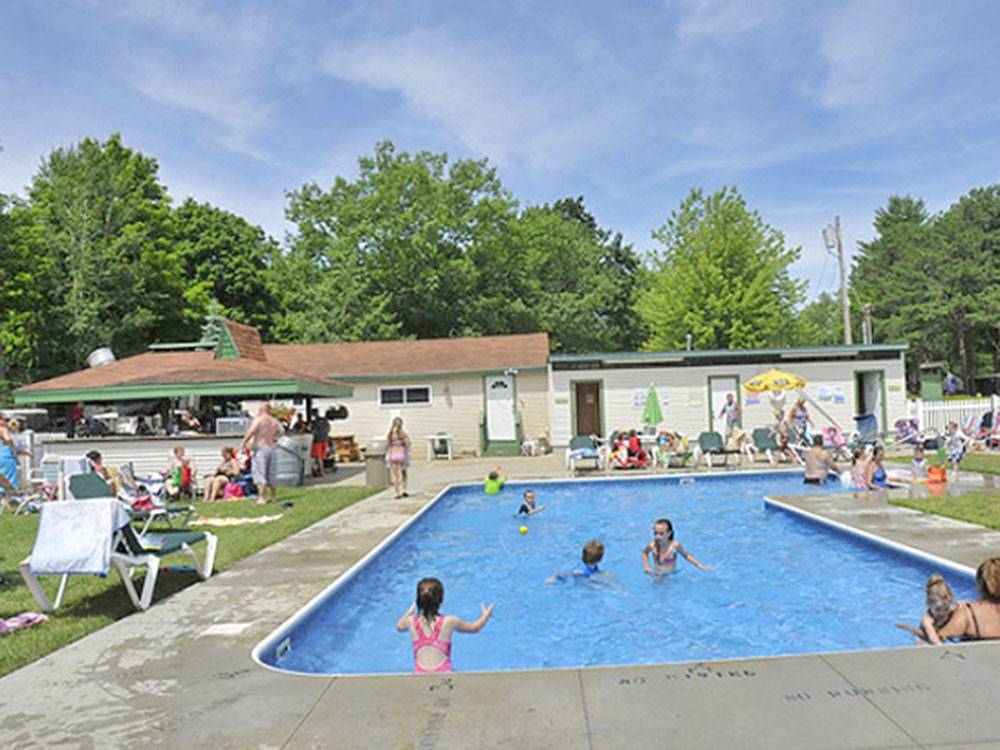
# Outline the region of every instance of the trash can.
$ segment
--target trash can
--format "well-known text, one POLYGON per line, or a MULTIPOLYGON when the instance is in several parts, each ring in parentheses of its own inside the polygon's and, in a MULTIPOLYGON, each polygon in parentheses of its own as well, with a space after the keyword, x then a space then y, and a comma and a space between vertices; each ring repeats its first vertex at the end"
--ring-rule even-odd
POLYGON ((304 465, 301 448, 298 442, 290 437, 284 436, 278 440, 276 458, 276 480, 277 486, 290 487, 299 486, 303 483, 304 465))
POLYGON ((386 443, 384 439, 374 439, 365 447, 365 477, 366 485, 373 486, 385 486, 389 484, 388 469, 385 462, 386 443))

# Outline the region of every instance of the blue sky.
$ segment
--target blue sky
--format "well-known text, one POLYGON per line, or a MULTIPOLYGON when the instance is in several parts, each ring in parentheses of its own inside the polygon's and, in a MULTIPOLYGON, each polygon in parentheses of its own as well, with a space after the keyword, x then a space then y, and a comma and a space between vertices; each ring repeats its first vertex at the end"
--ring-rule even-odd
POLYGON ((0 192, 22 192, 43 157, 56 147, 120 131, 126 143, 159 160, 162 179, 177 202, 187 195, 227 208, 283 238, 285 191, 313 180, 326 187, 335 175, 354 176, 357 157, 385 137, 407 150, 446 151, 454 157, 489 157, 509 189, 526 205, 581 194, 603 227, 620 231, 642 251, 656 247, 650 236, 694 185, 709 190, 732 184, 804 254, 794 272, 810 281, 810 296, 836 288, 836 263, 825 254, 820 232, 836 213, 843 217, 847 247, 870 237, 873 213, 893 193, 923 197, 932 211, 943 210, 969 189, 1000 181, 1000 54, 995 40, 1000 8, 995 2, 738 2, 563 2, 241 3, 43 2, 5 3, 0 43, 0 192))

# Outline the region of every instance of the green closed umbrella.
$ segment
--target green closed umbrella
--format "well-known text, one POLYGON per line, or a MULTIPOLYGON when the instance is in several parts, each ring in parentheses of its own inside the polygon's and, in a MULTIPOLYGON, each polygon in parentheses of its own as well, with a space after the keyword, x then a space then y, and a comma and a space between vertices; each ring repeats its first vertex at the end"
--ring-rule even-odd
POLYGON ((642 423, 645 425, 651 425, 655 426, 663 421, 663 417, 659 401, 653 384, 650 384, 642 415, 642 423))

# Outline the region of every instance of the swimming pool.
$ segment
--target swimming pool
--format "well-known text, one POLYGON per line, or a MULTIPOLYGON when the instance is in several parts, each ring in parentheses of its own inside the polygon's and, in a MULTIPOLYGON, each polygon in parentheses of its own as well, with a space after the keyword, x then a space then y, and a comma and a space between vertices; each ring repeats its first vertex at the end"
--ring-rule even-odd
POLYGON ((960 598, 975 598, 972 577, 832 530, 763 504, 764 496, 830 491, 803 485, 800 474, 763 474, 509 484, 499 496, 485 496, 480 487, 453 487, 441 495, 410 526, 261 643, 253 653, 261 663, 283 670, 316 674, 406 673, 412 671, 411 642, 392 625, 411 603, 418 578, 435 575, 446 585, 443 612, 471 620, 479 616, 480 602, 495 603, 494 615, 480 634, 455 634, 453 661, 457 671, 482 671, 669 662, 909 646, 913 638, 893 626, 898 622, 916 624, 923 609, 923 583, 931 572, 942 572, 960 598), (680 559, 677 573, 658 580, 642 573, 641 550, 651 538, 651 523, 661 515, 672 519, 678 540, 711 571, 702 572, 680 559), (583 544, 592 537, 604 541, 606 580, 544 581, 554 572, 571 569, 579 560, 583 544), (532 487, 545 510, 527 520, 514 517, 523 488, 532 487), (522 522, 529 533, 517 533, 522 522))

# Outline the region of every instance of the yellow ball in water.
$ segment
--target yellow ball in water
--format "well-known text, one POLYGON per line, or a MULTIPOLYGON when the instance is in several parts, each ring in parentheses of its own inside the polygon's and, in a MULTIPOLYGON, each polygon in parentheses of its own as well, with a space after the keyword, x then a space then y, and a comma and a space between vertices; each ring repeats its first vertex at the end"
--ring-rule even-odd
POLYGON ((519 527, 519 533, 523 535, 527 533, 528 531, 528 527, 524 525, 523 525, 519 527))

